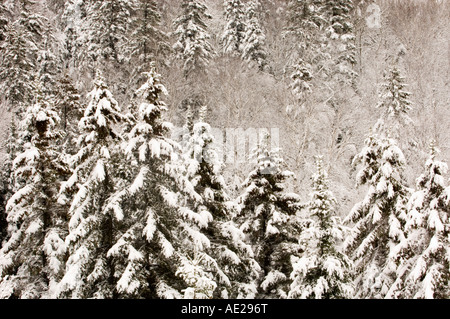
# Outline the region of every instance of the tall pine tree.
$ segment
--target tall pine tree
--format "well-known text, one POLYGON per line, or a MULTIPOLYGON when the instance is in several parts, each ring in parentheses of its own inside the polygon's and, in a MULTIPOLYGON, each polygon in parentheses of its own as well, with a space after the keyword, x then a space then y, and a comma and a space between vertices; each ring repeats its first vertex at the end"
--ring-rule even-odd
POLYGON ((219 159, 218 155, 214 148, 214 138, 211 132, 211 128, 204 118, 207 112, 207 107, 202 107, 199 121, 193 125, 189 140, 187 144, 185 153, 187 168, 187 176, 191 181, 196 192, 204 199, 197 209, 208 211, 211 215, 211 220, 203 232, 211 240, 211 247, 206 251, 215 261, 215 271, 218 275, 216 297, 237 298, 251 297, 255 295, 255 281, 259 275, 260 268, 254 259, 252 247, 245 242, 245 235, 233 221, 238 209, 227 193, 227 186, 221 173, 223 164, 219 159))
POLYGON ((286 29, 284 34, 290 42, 290 55, 287 61, 289 67, 293 68, 291 75, 291 85, 294 95, 297 99, 300 107, 302 106, 307 96, 313 92, 314 84, 314 79, 319 78, 318 70, 322 70, 322 65, 325 58, 325 53, 323 48, 324 36, 324 30, 327 23, 326 16, 324 12, 322 0, 291 0, 288 4, 287 16, 288 20, 286 29))
MULTIPOLYGON (((169 42, 169 36, 162 30, 160 10, 156 1, 148 0, 138 0, 132 17, 133 23, 133 28, 127 45, 131 56, 130 61, 134 69, 131 73, 131 78, 136 79, 145 71, 149 69, 151 61, 156 61, 161 65, 165 65, 171 49, 169 42)), ((139 79, 138 84, 142 84, 146 79, 139 79)))
POLYGON ((247 28, 246 23, 245 14, 245 10, 244 5, 241 0, 224 0, 224 12, 226 23, 221 39, 224 53, 227 53, 239 56, 241 56, 243 51, 244 39, 247 28))
POLYGON ((43 93, 47 96, 53 98, 55 97, 57 90, 57 77, 60 71, 60 68, 56 54, 54 53, 56 40, 54 36, 53 27, 50 23, 46 24, 43 34, 42 44, 37 57, 37 65, 38 67, 37 74, 39 82, 43 84, 42 85, 43 93))
POLYGON ((79 92, 69 75, 70 74, 65 73, 57 80, 57 87, 56 91, 55 102, 59 110, 61 121, 61 127, 63 134, 62 145, 63 143, 65 153, 72 155, 78 151, 76 147, 76 138, 79 134, 78 124, 83 115, 84 111, 81 104, 81 97, 79 92))
POLYGON ((349 298, 353 297, 352 276, 352 262, 346 254, 340 251, 339 245, 345 234, 345 230, 336 214, 336 200, 328 185, 328 176, 323 166, 322 157, 317 157, 316 162, 317 170, 313 177, 313 190, 310 201, 307 206, 311 218, 305 222, 307 226, 300 236, 301 243, 307 248, 300 258, 293 256, 293 271, 291 275, 292 281, 289 293, 289 298, 297 298, 334 299, 349 298))
POLYGON ((124 52, 125 46, 128 42, 129 26, 132 25, 131 13, 135 5, 135 0, 105 0, 103 1, 89 1, 86 10, 86 17, 89 26, 88 41, 88 50, 94 60, 98 59, 109 62, 117 62, 122 63, 125 57, 124 52))
POLYGON ((261 139, 251 157, 256 161, 256 166, 243 183, 245 189, 242 195, 238 198, 241 208, 237 219, 254 250, 255 258, 262 270, 258 281, 257 298, 287 298, 291 283, 290 276, 293 270, 290 261, 291 256, 299 256, 302 250, 297 238, 301 231, 301 222, 298 213, 301 207, 298 195, 284 191, 286 179, 292 176, 292 172, 282 170, 283 160, 279 155, 277 149, 270 149, 270 135, 266 132, 261 139))
POLYGON ((177 40, 173 47, 178 57, 183 63, 183 69, 185 77, 188 78, 191 74, 204 71, 210 60, 214 55, 214 51, 209 41, 210 37, 205 20, 212 18, 207 12, 207 7, 201 0, 184 0, 181 4, 182 13, 174 22, 175 29, 174 34, 177 40))
POLYGON ((345 244, 355 262, 356 272, 356 288, 359 298, 384 298, 393 281, 393 274, 395 270, 392 264, 388 261, 388 257, 398 243, 405 239, 404 226, 406 215, 406 205, 410 191, 406 186, 402 174, 402 170, 406 162, 402 152, 393 139, 371 135, 366 139, 364 149, 353 159, 353 166, 361 163, 362 167, 357 175, 357 185, 368 185, 368 190, 363 200, 355 205, 343 222, 353 223, 352 232, 346 239, 345 244))
POLYGON ((329 25, 326 30, 328 41, 328 52, 331 56, 330 63, 328 67, 328 77, 333 78, 336 86, 355 86, 355 81, 357 74, 353 69, 356 63, 356 51, 354 29, 352 21, 352 16, 354 8, 352 0, 326 0, 324 4, 324 9, 329 25))
POLYGON ((399 67, 395 65, 384 73, 384 80, 381 91, 379 95, 379 102, 376 107, 380 109, 381 113, 380 118, 376 125, 376 129, 380 132, 388 132, 393 138, 398 139, 402 136, 401 131, 412 122, 408 114, 411 109, 412 102, 409 99, 411 94, 406 89, 405 79, 401 74, 399 67))
POLYGON ((8 201, 6 208, 9 227, 9 238, 0 251, 0 285, 1 297, 34 298, 41 298, 50 297, 63 271, 62 265, 65 249, 65 245, 63 239, 65 235, 64 212, 56 201, 59 183, 58 179, 65 170, 55 146, 59 135, 59 116, 52 106, 47 102, 42 94, 38 91, 35 103, 28 106, 21 124, 21 129, 28 132, 21 136, 31 136, 30 142, 24 142, 24 149, 22 153, 18 154, 13 163, 13 172, 17 190, 8 201))
POLYGON ((111 197, 109 206, 122 213, 124 217, 121 223, 121 230, 113 246, 109 249, 108 254, 115 266, 115 288, 119 297, 148 298, 182 298, 183 296, 210 297, 211 290, 215 285, 213 278, 206 270, 214 261, 204 253, 204 249, 210 246, 209 240, 200 232, 200 228, 206 227, 211 216, 208 212, 194 212, 186 206, 186 201, 202 201, 201 197, 195 192, 193 186, 185 177, 185 170, 178 157, 180 146, 167 136, 172 125, 161 118, 167 107, 160 99, 162 94, 166 94, 166 90, 160 80, 160 76, 153 67, 147 74, 147 80, 136 92, 139 102, 135 122, 122 145, 127 167, 123 169, 121 186, 111 197))
POLYGON ((417 180, 417 189, 411 196, 407 205, 406 228, 406 238, 397 245, 390 256, 391 262, 396 265, 396 279, 389 291, 387 297, 392 298, 409 298, 446 299, 450 296, 449 284, 450 276, 449 255, 450 257, 449 226, 449 195, 444 176, 448 169, 447 164, 436 159, 438 150, 432 141, 430 156, 425 165, 425 171, 417 180))
POLYGON ((36 68, 36 60, 38 49, 37 45, 32 41, 32 37, 30 32, 16 21, 7 27, 6 40, 1 44, 0 57, 0 86, 10 108, 14 107, 17 110, 17 104, 31 102, 33 89, 32 84, 36 68))
POLYGON ((98 72, 94 84, 94 88, 89 95, 90 100, 79 123, 81 133, 77 141, 79 150, 71 159, 72 174, 69 179, 62 184, 58 201, 62 204, 67 205, 70 218, 69 223, 69 233, 65 240, 68 252, 65 274, 59 284, 56 296, 74 298, 112 298, 114 294, 114 268, 107 253, 113 245, 117 231, 117 223, 124 217, 107 205, 109 196, 115 191, 115 173, 118 169, 114 165, 118 150, 118 145, 122 138, 120 134, 113 127, 123 119, 120 108, 98 72))
POLYGON ((0 249, 7 236, 6 204, 16 189, 14 185, 13 163, 15 158, 20 152, 20 143, 18 139, 18 135, 15 116, 12 114, 10 125, 8 129, 8 136, 4 144, 5 153, 3 162, 1 166, 0 181, 0 249))
POLYGON ((261 8, 259 7, 261 6, 258 0, 253 0, 246 4, 246 21, 245 19, 247 25, 243 40, 242 55, 243 59, 249 61, 255 62, 260 70, 264 70, 267 64, 267 53, 265 47, 265 43, 266 37, 261 25, 259 17, 261 8))

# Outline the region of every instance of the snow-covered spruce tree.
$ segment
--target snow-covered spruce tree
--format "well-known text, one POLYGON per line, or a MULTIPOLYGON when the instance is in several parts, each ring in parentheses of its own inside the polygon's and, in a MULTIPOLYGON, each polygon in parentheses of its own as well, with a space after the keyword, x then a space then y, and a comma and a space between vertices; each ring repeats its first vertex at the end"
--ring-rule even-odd
POLYGON ((32 40, 30 32, 18 23, 18 20, 7 26, 6 40, 1 44, 0 57, 0 88, 10 107, 15 107, 19 103, 25 103, 31 101, 33 89, 32 84, 36 67, 36 57, 38 50, 36 45, 32 40))
POLYGON ((417 180, 417 189, 411 196, 407 205, 406 230, 407 237, 395 247, 390 256, 391 261, 397 265, 396 274, 397 278, 387 294, 387 298, 407 298, 448 299, 450 295, 449 284, 450 277, 449 206, 449 188, 445 182, 445 175, 448 169, 447 164, 436 159, 438 151, 432 141, 431 148, 431 154, 425 165, 425 171, 417 180))
POLYGON ((78 150, 76 146, 75 139, 79 136, 78 124, 83 115, 84 111, 81 104, 81 98, 78 91, 68 73, 63 73, 58 79, 55 99, 55 103, 59 111, 61 119, 60 125, 63 133, 62 141, 62 145, 64 145, 64 153, 74 155, 78 150))
POLYGON ((311 82, 313 78, 311 72, 311 66, 302 59, 299 59, 294 66, 294 71, 291 75, 291 81, 290 87, 300 106, 303 106, 309 93, 312 93, 312 84, 311 82))
POLYGON ((0 43, 6 39, 7 33, 7 27, 10 22, 9 20, 10 20, 11 13, 6 6, 5 7, 3 3, 0 3, 0 43))
MULTIPOLYGON (((132 17, 133 21, 133 29, 128 42, 127 46, 131 56, 130 61, 134 68, 131 74, 132 79, 138 77, 145 71, 149 69, 151 61, 157 61, 159 65, 164 65, 171 50, 169 42, 169 36, 161 30, 161 14, 158 7, 157 1, 147 0, 137 0, 135 12, 132 17)), ((141 85, 146 79, 144 78, 137 82, 141 85)))
POLYGON ((13 162, 16 157, 20 151, 20 145, 18 138, 15 118, 12 114, 10 125, 8 129, 8 137, 6 141, 4 147, 6 153, 2 166, 1 164, 0 181, 0 248, 1 248, 3 240, 6 239, 7 233, 6 208, 6 204, 16 189, 15 189, 14 185, 13 162))
POLYGON ((6 211, 5 209, 7 200, 11 197, 10 184, 10 172, 11 174, 10 167, 7 163, 3 163, 1 167, 2 171, 0 177, 0 248, 2 247, 3 241, 6 237, 7 233, 7 228, 6 211))
POLYGON ((210 37, 205 20, 212 18, 207 12, 207 6, 200 0, 183 0, 181 4, 182 13, 174 22, 175 30, 173 34, 177 40, 173 47, 178 57, 183 63, 183 69, 186 79, 193 73, 202 72, 208 64, 214 53, 213 48, 209 42, 210 37))
POLYGON ((43 35, 42 44, 37 56, 37 64, 38 80, 42 85, 43 93, 49 97, 53 98, 56 93, 57 89, 57 76, 60 70, 57 58, 54 52, 54 45, 56 41, 53 32, 53 28, 51 24, 47 23, 44 30, 43 35))
POLYGON ((183 137, 183 142, 182 147, 185 147, 184 143, 190 142, 191 137, 194 133, 194 113, 192 109, 192 107, 189 102, 189 104, 187 104, 187 106, 185 124, 183 128, 184 130, 185 135, 183 137))
POLYGON ((5 39, 0 45, 0 88, 8 103, 9 108, 13 107, 17 110, 18 104, 23 103, 31 103, 33 95, 33 88, 32 84, 37 70, 37 56, 42 35, 43 27, 47 19, 40 15, 33 12, 34 1, 22 0, 16 3, 18 8, 19 16, 14 22, 10 23, 6 26, 5 39))
POLYGON ((292 56, 287 62, 289 67, 293 68, 291 75, 291 88, 300 105, 304 103, 307 96, 313 92, 313 81, 316 76, 317 71, 321 69, 325 54, 323 48, 324 29, 327 23, 324 12, 322 0, 291 0, 288 4, 288 20, 286 29, 284 34, 292 42, 292 56))
POLYGON ((94 1, 89 1, 86 8, 86 18, 88 30, 86 35, 88 42, 87 50, 93 59, 97 61, 117 62, 122 63, 125 57, 124 54, 125 46, 128 41, 128 35, 129 31, 128 27, 132 25, 131 12, 135 6, 135 0, 106 0, 100 1, 96 0, 94 1))
POLYGON ((63 47, 64 49, 62 56, 65 62, 65 67, 77 66, 78 68, 86 63, 88 66, 90 62, 92 62, 86 49, 87 42, 86 35, 89 29, 88 25, 86 8, 87 6, 87 2, 82 0, 69 0, 64 2, 64 9, 61 18, 61 27, 65 36, 63 47))
POLYGON ((327 15, 330 19, 329 23, 330 25, 330 32, 334 33, 336 37, 351 33, 353 28, 350 16, 353 10, 353 0, 324 0, 324 8, 327 12, 327 15))
POLYGON ((247 27, 244 35, 243 44, 242 55, 243 59, 248 61, 252 61, 256 63, 260 70, 264 70, 267 64, 267 53, 265 49, 265 43, 266 37, 259 20, 260 4, 258 0, 252 0, 246 4, 246 23, 247 27))
POLYGON ((10 124, 8 128, 8 133, 7 138, 4 144, 4 149, 6 153, 5 155, 5 159, 2 166, 2 174, 7 174, 4 176, 9 176, 4 180, 8 180, 8 187, 11 191, 15 191, 14 186, 14 179, 12 173, 13 162, 16 157, 19 153, 23 151, 21 145, 23 141, 20 140, 19 133, 17 127, 17 121, 16 116, 12 113, 10 124))
POLYGON ((196 192, 202 197, 203 201, 197 210, 207 210, 213 218, 203 232, 212 244, 206 251, 215 261, 215 272, 221 276, 216 279, 217 287, 216 298, 243 298, 254 297, 256 293, 256 285, 255 281, 259 276, 260 269, 254 258, 251 246, 246 243, 244 234, 233 221, 238 209, 227 193, 227 188, 222 174, 222 164, 214 147, 214 138, 211 132, 210 125, 205 122, 204 118, 206 111, 206 106, 202 108, 199 121, 193 125, 192 132, 185 149, 185 160, 187 167, 187 176, 192 183, 196 192))
POLYGON ((214 266, 214 260, 204 253, 204 249, 211 245, 207 237, 199 232, 201 227, 206 227, 212 216, 206 211, 198 213, 193 211, 186 206, 187 201, 193 202, 202 200, 185 176, 185 170, 177 155, 181 152, 179 145, 166 136, 170 132, 171 124, 162 120, 162 115, 167 109, 166 104, 159 98, 167 92, 153 66, 147 74, 148 80, 137 90, 136 95, 139 99, 136 121, 123 144, 126 164, 123 174, 125 183, 112 196, 108 205, 123 214, 121 230, 114 244, 109 250, 107 254, 115 266, 114 279, 118 297, 137 298, 163 298, 170 299, 193 295, 198 298, 211 298, 210 291, 214 285, 213 274, 206 272, 214 266))
POLYGON ((242 56, 245 34, 247 29, 246 22, 245 7, 241 0, 224 0, 224 12, 226 24, 221 38, 223 48, 223 52, 238 56, 242 56))
POLYGON ((411 94, 405 90, 406 85, 404 77, 402 77, 399 67, 395 65, 384 74, 384 81, 379 97, 379 102, 376 107, 381 110, 380 118, 376 125, 376 129, 380 132, 384 132, 389 131, 389 132, 393 138, 399 139, 401 135, 401 131, 412 122, 408 114, 411 109, 411 102, 409 99, 411 94))
POLYGON ((65 234, 64 212, 56 201, 59 183, 58 178, 65 169, 55 148, 56 140, 59 136, 58 126, 59 122, 58 114, 39 92, 36 98, 36 102, 28 107, 21 123, 21 129, 29 132, 21 136, 31 136, 31 141, 24 144, 24 151, 15 158, 13 164, 13 172, 17 190, 8 201, 6 208, 8 225, 8 239, 0 251, 0 298, 41 298, 50 297, 58 280, 62 277, 65 246, 63 238, 65 234))
POLYGON ((34 42, 37 45, 41 42, 44 30, 45 30, 45 25, 48 21, 48 19, 39 13, 40 9, 40 5, 38 1, 30 0, 17 0, 17 6, 20 12, 20 16, 17 21, 18 23, 30 32, 31 38, 30 40, 34 42))
POLYGON ((84 111, 81 104, 81 97, 79 91, 75 86, 73 82, 68 73, 65 73, 58 78, 58 85, 57 94, 55 98, 58 106, 60 110, 61 118, 61 126, 64 132, 67 130, 69 126, 73 125, 74 118, 77 126, 79 121, 83 115, 84 111))
POLYGON ((251 157, 256 160, 256 166, 243 183, 245 189, 243 193, 238 199, 240 206, 240 211, 237 218, 241 229, 246 235, 254 251, 256 260, 261 268, 261 272, 257 287, 258 291, 257 298, 286 298, 290 289, 290 275, 293 270, 290 260, 291 256, 299 256, 302 250, 298 241, 302 226, 300 218, 298 214, 302 206, 298 195, 284 191, 286 179, 292 176, 292 172, 282 170, 283 160, 279 155, 277 149, 270 149, 270 135, 266 132, 262 137, 251 157))
POLYGON ((352 0, 326 0, 324 4, 324 9, 329 25, 326 30, 328 41, 328 52, 332 58, 328 61, 332 64, 328 66, 328 76, 335 80, 337 85, 351 86, 355 86, 355 81, 357 74, 353 69, 356 62, 356 51, 354 29, 352 22, 352 13, 354 9, 352 0))
POLYGON ((344 223, 353 223, 352 231, 347 237, 343 246, 350 252, 355 264, 356 276, 355 283, 359 298, 384 298, 395 277, 395 268, 388 260, 396 245, 404 239, 404 223, 406 215, 406 204, 411 191, 405 185, 402 170, 405 164, 404 155, 393 139, 372 134, 366 139, 364 148, 353 160, 353 165, 363 164, 357 175, 357 186, 368 185, 368 190, 363 200, 355 205, 345 219, 344 223))
POLYGON ((79 123, 80 135, 77 141, 78 151, 71 159, 72 174, 68 180, 62 183, 58 200, 62 204, 67 205, 70 218, 69 223, 69 233, 65 240, 68 256, 64 277, 58 284, 57 297, 82 298, 113 298, 115 286, 114 279, 114 268, 107 254, 113 245, 117 231, 117 223, 123 218, 121 214, 107 205, 109 198, 115 189, 118 168, 115 166, 119 143, 122 139, 121 135, 116 131, 114 126, 122 120, 123 116, 117 102, 107 87, 101 75, 97 73, 93 89, 88 96, 90 100, 79 123))
MULTIPOLYGON (((324 16, 324 12, 323 0, 289 0, 287 11, 288 22, 286 30, 289 34, 291 34, 300 40, 314 40, 314 33, 324 26, 327 22, 324 16)), ((309 44, 305 41, 304 43, 297 43, 298 47, 303 47, 309 44)))
POLYGON ((216 282, 212 280, 212 279, 205 275, 205 271, 203 266, 201 263, 202 261, 198 254, 194 254, 193 260, 184 260, 178 270, 176 274, 181 277, 188 286, 185 290, 183 290, 185 299, 211 299, 217 287, 216 282))
POLYGON ((353 298, 352 275, 352 262, 346 254, 340 251, 339 243, 344 239, 345 230, 336 214, 336 200, 329 188, 328 176, 323 166, 322 158, 318 157, 316 161, 317 171, 313 176, 313 190, 310 201, 307 206, 311 218, 304 222, 308 225, 301 234, 300 241, 305 247, 305 251, 300 258, 292 256, 293 270, 291 276, 292 282, 288 297, 292 298, 325 299, 353 298))

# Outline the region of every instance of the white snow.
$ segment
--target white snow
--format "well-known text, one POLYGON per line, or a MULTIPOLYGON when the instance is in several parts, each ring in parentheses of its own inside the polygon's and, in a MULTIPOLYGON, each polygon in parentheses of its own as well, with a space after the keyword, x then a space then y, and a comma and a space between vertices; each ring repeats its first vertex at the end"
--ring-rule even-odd
POLYGON ((141 189, 144 183, 144 180, 148 172, 148 168, 146 167, 142 167, 139 172, 132 184, 129 188, 129 190, 132 195, 136 193, 139 189, 141 189))
POLYGON ((93 180, 99 181, 100 182, 104 181, 104 180, 106 176, 104 164, 103 160, 99 159, 96 164, 96 165, 93 170, 92 175, 93 180))

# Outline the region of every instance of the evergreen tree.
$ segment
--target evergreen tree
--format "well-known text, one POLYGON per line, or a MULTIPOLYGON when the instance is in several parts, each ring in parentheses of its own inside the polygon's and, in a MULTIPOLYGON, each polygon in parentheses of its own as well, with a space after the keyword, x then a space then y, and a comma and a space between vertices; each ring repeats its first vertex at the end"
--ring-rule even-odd
POLYGON ((193 73, 203 71, 214 54, 214 50, 209 42, 210 36, 204 19, 211 19, 211 17, 207 12, 207 7, 203 2, 196 0, 183 0, 181 5, 182 13, 174 22, 175 30, 174 35, 177 40, 173 47, 178 57, 183 63, 183 69, 185 77, 189 77, 193 73))
POLYGON ((298 214, 301 206, 298 195, 285 192, 285 183, 288 177, 293 176, 291 172, 282 170, 283 160, 278 154, 278 149, 270 150, 269 136, 266 132, 251 156, 256 160, 256 167, 249 175, 242 185, 246 188, 243 193, 238 199, 241 207, 238 218, 242 229, 247 236, 255 254, 255 258, 261 269, 261 273, 258 283, 258 298, 287 298, 291 281, 289 277, 293 270, 290 261, 291 256, 299 256, 302 250, 297 240, 301 230, 301 224, 298 214))
POLYGON ((123 148, 127 165, 122 174, 123 182, 111 199, 109 205, 124 216, 120 233, 108 254, 115 266, 114 278, 116 283, 115 287, 119 297, 144 298, 180 298, 184 296, 211 297, 209 293, 214 285, 212 275, 205 270, 213 267, 214 261, 204 253, 204 249, 210 246, 209 240, 200 232, 200 228, 206 227, 212 216, 207 212, 194 212, 185 205, 188 200, 193 202, 202 200, 188 180, 184 177, 185 171, 178 157, 180 146, 167 136, 172 125, 162 120, 162 115, 168 109, 160 97, 167 92, 160 80, 160 76, 153 67, 147 75, 148 79, 135 94, 141 100, 138 105, 137 120, 124 141, 123 148))
POLYGON ((56 196, 58 192, 58 178, 65 169, 60 160, 55 148, 55 140, 59 137, 58 126, 59 118, 57 113, 39 91, 35 103, 28 107, 21 123, 21 129, 29 132, 21 136, 31 135, 31 141, 24 144, 24 151, 15 158, 13 164, 13 172, 17 190, 8 201, 6 208, 9 227, 9 238, 0 251, 0 289, 2 298, 14 297, 21 298, 41 298, 50 296, 62 273, 62 263, 65 249, 64 240, 64 213, 56 202, 56 196))
POLYGON ((331 57, 330 62, 333 64, 329 66, 328 76, 334 78, 337 85, 348 85, 355 86, 355 80, 357 75, 353 68, 356 63, 356 53, 354 29, 351 15, 354 9, 352 0, 326 0, 324 4, 324 10, 326 14, 329 25, 326 30, 328 41, 328 51, 331 57))
POLYGON ((0 249, 3 242, 7 237, 6 205, 11 196, 14 194, 15 189, 14 185, 13 162, 20 150, 20 148, 14 115, 12 115, 11 121, 10 125, 8 129, 8 137, 5 143, 5 150, 6 154, 2 166, 1 164, 0 185, 0 249))
POLYGON ((95 61, 100 60, 116 62, 120 63, 124 61, 124 51, 126 43, 128 43, 128 37, 129 31, 128 26, 132 25, 131 13, 135 6, 135 0, 110 0, 98 1, 89 1, 86 10, 86 16, 88 27, 88 45, 87 49, 89 53, 95 61))
POLYGON ((79 133, 78 124, 83 115, 84 111, 81 104, 81 98, 79 92, 73 83, 70 77, 66 72, 58 79, 55 100, 55 102, 59 110, 61 119, 61 128, 63 132, 63 139, 62 143, 64 146, 65 153, 70 154, 74 154, 77 152, 75 140, 79 133))
POLYGON ((291 87, 295 96, 298 100, 301 106, 305 101, 306 97, 313 92, 313 79, 320 78, 318 73, 322 73, 323 61, 330 59, 326 55, 323 48, 324 38, 324 30, 327 22, 322 0, 291 0, 288 4, 288 19, 285 34, 291 42, 292 49, 290 51, 293 53, 291 58, 287 61, 293 69, 291 76, 291 87))
POLYGON ((79 91, 74 85, 72 81, 67 73, 66 73, 58 79, 58 93, 56 97, 57 103, 60 108, 61 116, 61 125, 64 132, 66 132, 75 118, 77 125, 83 114, 83 111, 80 102, 81 97, 79 91))
POLYGON ((62 204, 68 206, 69 220, 69 233, 65 240, 68 252, 68 257, 64 276, 59 283, 55 296, 74 298, 110 298, 114 296, 114 268, 107 254, 109 250, 113 245, 117 231, 117 223, 124 217, 107 205, 109 196, 115 191, 115 176, 118 167, 114 166, 118 151, 118 144, 122 139, 120 134, 114 130, 114 125, 121 122, 123 116, 117 102, 113 97, 102 77, 98 72, 94 84, 94 88, 89 95, 90 100, 79 123, 80 135, 77 141, 78 151, 71 159, 72 174, 69 179, 62 184, 58 201, 62 204))
POLYGON ((180 276, 189 287, 182 291, 185 299, 211 299, 217 287, 217 283, 206 275, 204 268, 201 263, 201 258, 196 254, 193 260, 183 260, 181 265, 178 270, 176 274, 180 276))
POLYGON ((192 109, 192 107, 189 102, 188 106, 187 104, 186 119, 185 124, 183 128, 186 134, 185 135, 183 138, 184 142, 189 142, 189 141, 191 137, 194 133, 194 113, 192 109))
MULTIPOLYGON (((138 0, 133 19, 133 30, 130 37, 128 47, 131 57, 130 62, 135 66, 132 74, 132 78, 139 77, 144 71, 149 69, 151 61, 156 61, 161 65, 165 65, 168 54, 172 51, 169 42, 169 38, 167 34, 161 30, 161 14, 156 1, 148 0, 138 0)), ((145 81, 147 79, 142 79, 139 82, 145 81)))
POLYGON ((350 20, 350 15, 353 9, 353 0, 325 0, 324 6, 330 18, 330 22, 329 32, 335 33, 334 37, 336 37, 351 33, 353 28, 352 24, 350 20))
POLYGON ((64 45, 64 51, 62 55, 64 59, 66 68, 74 66, 79 67, 85 64, 89 65, 91 59, 86 49, 86 40, 84 35, 88 34, 89 27, 88 25, 86 8, 88 2, 81 0, 69 0, 64 2, 64 10, 61 19, 63 32, 65 36, 64 45))
POLYGON ((187 176, 192 183, 196 192, 203 198, 203 202, 196 209, 200 211, 204 210, 210 213, 212 218, 207 227, 203 232, 212 244, 206 251, 215 261, 215 268, 214 273, 218 273, 216 297, 239 298, 255 296, 256 290, 255 281, 258 277, 260 269, 253 257, 253 252, 251 246, 245 243, 245 234, 234 224, 233 219, 237 212, 237 208, 227 193, 227 187, 221 174, 222 164, 213 146, 214 140, 210 126, 204 121, 206 106, 201 111, 200 120, 193 125, 191 136, 186 149, 187 176))
POLYGON ((42 38, 44 25, 47 19, 36 12, 35 1, 25 0, 21 0, 14 4, 17 6, 18 16, 16 20, 6 26, 5 33, 6 37, 4 42, 0 44, 1 48, 0 53, 0 87, 2 90, 10 108, 20 108, 20 103, 31 103, 33 96, 33 88, 32 83, 35 78, 35 74, 37 71, 37 58, 42 38))
POLYGON ((291 76, 292 83, 291 81, 290 87, 294 95, 302 107, 304 105, 306 98, 312 91, 312 84, 311 82, 313 78, 311 72, 311 66, 303 60, 299 58, 299 60, 294 67, 294 71, 291 76))
POLYGON ((9 23, 9 18, 11 14, 6 6, 3 5, 3 3, 0 3, 0 43, 6 39, 7 35, 7 27, 9 23))
POLYGON ((357 175, 357 185, 368 185, 368 190, 364 199, 355 205, 343 222, 349 223, 354 222, 352 232, 346 239, 344 245, 351 253, 355 263, 356 271, 356 287, 359 298, 384 298, 393 280, 393 264, 388 262, 388 257, 392 252, 395 246, 405 238, 404 231, 404 223, 406 216, 406 205, 410 190, 406 187, 402 174, 402 169, 406 163, 403 153, 396 145, 394 140, 386 137, 380 138, 375 135, 371 135, 366 139, 364 148, 353 160, 353 165, 361 163, 362 167, 357 175))
POLYGON ((381 132, 385 132, 388 131, 390 135, 397 139, 400 138, 403 127, 409 125, 412 121, 408 115, 408 113, 411 109, 410 93, 404 90, 406 86, 404 77, 401 76, 400 69, 396 66, 392 66, 384 75, 385 79, 380 94, 380 100, 377 106, 381 111, 381 116, 376 125, 376 129, 381 132))
POLYGON ((0 57, 0 87, 10 107, 16 106, 20 103, 25 103, 31 100, 33 91, 32 82, 34 78, 34 74, 36 67, 36 55, 38 51, 36 44, 32 41, 30 32, 24 28, 16 21, 8 26, 6 40, 1 44, 0 57))
POLYGON ((448 222, 449 218, 449 195, 444 176, 448 169, 447 164, 435 159, 438 152, 433 142, 431 146, 431 154, 425 165, 425 171, 417 180, 417 189, 411 196, 407 206, 406 231, 407 237, 397 245, 390 256, 391 262, 396 264, 396 279, 389 291, 387 298, 408 298, 447 299, 450 295, 449 285, 450 273, 449 259, 450 251, 449 234, 450 230, 448 222))
POLYGON ((288 22, 286 30, 288 34, 292 35, 298 39, 303 41, 295 44, 300 48, 310 45, 307 40, 315 41, 315 32, 316 32, 327 24, 326 18, 323 11, 324 11, 323 0, 291 0, 288 4, 288 12, 287 14, 288 22))
POLYGON ((241 0, 225 0, 224 3, 226 25, 221 39, 224 53, 228 53, 240 56, 242 55, 245 35, 247 28, 245 18, 245 12, 244 5, 241 0))
POLYGON ((252 0, 247 4, 246 11, 246 23, 247 25, 243 40, 243 44, 242 55, 243 59, 249 61, 254 61, 258 66, 260 70, 264 70, 264 69, 267 64, 267 53, 265 49, 265 34, 261 26, 258 15, 260 10, 260 4, 258 0, 252 0))
POLYGON ((307 206, 311 216, 311 220, 305 221, 308 225, 300 237, 300 241, 307 248, 300 258, 294 256, 292 260, 293 264, 293 271, 291 275, 292 282, 288 298, 305 298, 330 299, 351 298, 353 294, 353 288, 351 284, 352 274, 352 262, 338 247, 339 242, 344 238, 344 229, 336 215, 336 200, 328 185, 328 176, 323 167, 322 158, 318 157, 316 161, 317 171, 313 176, 313 190, 310 201, 307 206))
POLYGON ((60 70, 59 67, 56 55, 54 53, 54 45, 56 41, 54 37, 52 29, 52 25, 48 23, 43 34, 42 46, 38 53, 37 59, 38 73, 38 80, 42 85, 43 93, 49 97, 54 98, 57 90, 57 80, 56 78, 60 70))
POLYGON ((30 40, 38 46, 39 46, 42 40, 43 34, 45 31, 45 24, 48 23, 48 19, 39 13, 40 9, 40 5, 37 1, 31 0, 18 0, 16 4, 18 8, 19 16, 16 22, 22 27, 29 32, 30 40))

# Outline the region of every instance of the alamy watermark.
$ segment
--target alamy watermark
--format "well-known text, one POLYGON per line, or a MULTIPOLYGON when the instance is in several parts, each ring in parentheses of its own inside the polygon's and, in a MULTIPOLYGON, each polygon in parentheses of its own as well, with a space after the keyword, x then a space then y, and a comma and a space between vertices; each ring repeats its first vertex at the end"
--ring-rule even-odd
POLYGON ((381 9, 377 4, 373 3, 372 3, 367 7, 366 12, 367 16, 366 17, 366 23, 369 28, 374 28, 378 29, 381 28, 381 9))
POLYGON ((197 160, 207 162, 212 160, 209 154, 209 150, 214 151, 220 161, 226 164, 256 163, 256 158, 252 158, 251 155, 256 148, 258 144, 264 136, 269 136, 267 147, 269 151, 279 150, 280 146, 280 128, 210 128, 209 131, 213 138, 213 142, 205 146, 191 144, 197 142, 186 129, 177 127, 172 132, 172 138, 181 142, 182 145, 189 145, 196 148, 196 154, 201 154, 201 156, 197 156, 197 160))

